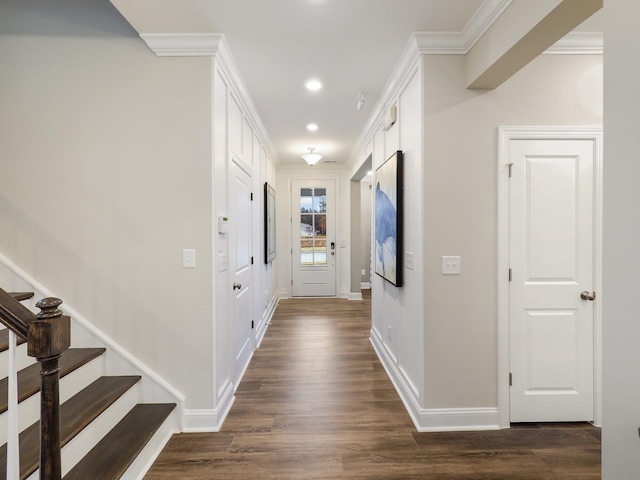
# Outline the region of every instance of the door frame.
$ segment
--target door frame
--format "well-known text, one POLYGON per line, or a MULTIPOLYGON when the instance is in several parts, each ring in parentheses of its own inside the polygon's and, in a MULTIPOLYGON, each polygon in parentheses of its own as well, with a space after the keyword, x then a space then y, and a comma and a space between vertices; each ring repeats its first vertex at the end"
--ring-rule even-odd
MULTIPOLYGON (((283 172, 286 177, 286 217, 283 217, 289 219, 287 227, 286 244, 286 255, 287 261, 286 276, 286 288, 281 288, 280 293, 280 298, 293 298, 293 258, 292 251, 293 247, 292 238, 293 221, 292 200, 293 190, 292 186, 294 181, 310 181, 335 180, 335 201, 336 205, 335 222, 336 248, 336 261, 335 268, 336 294, 335 298, 347 298, 348 294, 342 281, 342 276, 343 262, 348 260, 341 258, 348 253, 342 239, 344 238, 343 219, 338 216, 341 206, 341 192, 342 186, 340 173, 333 171, 316 171, 310 174, 307 170, 297 169, 283 172)), ((276 202, 279 206, 278 199, 284 197, 277 197, 276 202)), ((279 255, 282 250, 278 250, 279 255)))
MULTIPOLYGON (((231 238, 235 230, 226 234, 227 275, 225 281, 229 290, 227 310, 228 316, 232 321, 227 323, 227 340, 229 344, 228 350, 233 349, 233 325, 240 321, 237 308, 235 291, 230 288, 235 280, 234 276, 237 269, 236 260, 232 258, 232 252, 231 241, 237 241, 237 237, 231 238)), ((249 189, 255 195, 253 187, 254 181, 254 168, 244 160, 243 156, 233 149, 229 149, 227 171, 227 209, 230 213, 234 191, 232 187, 234 179, 233 172, 233 164, 249 177, 249 189)), ((239 359, 238 352, 232 351, 229 357, 230 366, 229 375, 234 391, 238 388, 250 361, 257 346, 255 332, 251 332, 246 338, 241 353, 247 348, 251 350, 248 360, 243 364, 238 363, 239 359)), ((247 292, 250 316, 254 316, 254 266, 251 262, 249 275, 250 281, 247 292)), ((255 239, 255 229, 252 225, 249 236, 249 246, 250 256, 253 256, 255 239)), ((252 219, 255 208, 255 202, 250 200, 250 219, 252 219)), ((233 219, 234 224, 238 219, 233 219)))
POLYGON ((598 295, 598 301, 594 302, 594 424, 600 427, 602 418, 602 227, 602 186, 603 132, 602 127, 557 126, 545 127, 523 126, 498 126, 497 137, 497 299, 497 391, 498 423, 500 428, 510 428, 510 389, 509 382, 510 360, 509 350, 510 344, 510 289, 508 273, 510 266, 510 225, 509 146, 511 140, 592 140, 594 144, 594 200, 595 204, 594 233, 594 288, 598 295))

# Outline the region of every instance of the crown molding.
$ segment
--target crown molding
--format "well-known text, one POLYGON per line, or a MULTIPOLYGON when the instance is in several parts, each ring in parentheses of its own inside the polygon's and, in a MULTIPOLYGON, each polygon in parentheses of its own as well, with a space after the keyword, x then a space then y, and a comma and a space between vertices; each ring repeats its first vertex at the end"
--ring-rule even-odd
POLYGON ((220 34, 192 33, 149 33, 139 35, 147 44, 150 49, 158 56, 215 56, 218 52, 224 42, 224 36, 220 34))
POLYGON ((602 55, 604 52, 603 32, 571 32, 556 43, 544 52, 546 54, 572 54, 576 55, 587 54, 602 55))
POLYGON ((500 16, 511 4, 514 0, 485 0, 483 3, 460 33, 461 37, 466 49, 465 54, 472 48, 487 31, 500 16))

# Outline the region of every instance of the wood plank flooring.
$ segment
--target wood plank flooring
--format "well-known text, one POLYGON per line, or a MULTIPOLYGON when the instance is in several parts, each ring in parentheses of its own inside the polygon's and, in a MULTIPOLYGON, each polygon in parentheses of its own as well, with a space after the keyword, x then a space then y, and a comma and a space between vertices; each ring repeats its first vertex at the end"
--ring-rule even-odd
POLYGON ((368 341, 370 325, 370 299, 361 302, 338 299, 293 299, 280 302, 261 347, 257 351, 236 393, 237 398, 220 433, 175 434, 144 479, 216 480, 287 479, 305 480, 336 479, 514 480, 600 479, 600 430, 587 424, 517 425, 509 430, 484 432, 418 433, 368 341))

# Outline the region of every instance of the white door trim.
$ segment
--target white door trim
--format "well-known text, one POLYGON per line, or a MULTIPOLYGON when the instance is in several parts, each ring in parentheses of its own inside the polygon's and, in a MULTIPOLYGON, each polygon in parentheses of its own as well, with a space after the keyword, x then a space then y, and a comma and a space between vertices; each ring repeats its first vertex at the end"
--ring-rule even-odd
MULTIPOLYGON (((335 180, 335 194, 336 210, 335 229, 336 239, 342 239, 344 236, 340 216, 337 214, 343 209, 341 191, 342 187, 341 180, 341 176, 339 172, 318 170, 311 174, 308 171, 309 166, 308 168, 282 172, 286 177, 286 208, 284 218, 289 218, 288 232, 284 239, 286 243, 286 286, 280 289, 279 298, 284 299, 293 297, 292 283, 293 281, 293 258, 291 253, 293 248, 291 228, 292 229, 293 216, 291 196, 292 197, 293 182, 297 180, 307 180, 311 181, 322 180, 335 180)), ((342 279, 343 261, 342 257, 346 255, 347 250, 337 243, 336 274, 336 298, 347 298, 349 291, 343 285, 342 279)), ((344 261, 348 261, 347 257, 344 261)))
POLYGON ((498 128, 497 183, 497 347, 497 387, 498 421, 500 428, 510 428, 510 418, 509 371, 510 366, 509 351, 509 280, 508 275, 510 259, 509 233, 510 229, 509 214, 509 144, 511 140, 524 139, 589 139, 594 141, 594 155, 595 159, 594 172, 595 194, 594 245, 594 284, 599 300, 594 304, 594 424, 601 425, 602 415, 602 292, 602 151, 603 135, 601 127, 525 127, 509 126, 498 128))

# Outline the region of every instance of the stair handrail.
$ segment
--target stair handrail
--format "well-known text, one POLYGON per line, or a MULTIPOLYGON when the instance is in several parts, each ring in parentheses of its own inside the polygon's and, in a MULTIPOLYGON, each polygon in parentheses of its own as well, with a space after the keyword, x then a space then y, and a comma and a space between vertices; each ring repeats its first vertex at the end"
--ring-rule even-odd
POLYGON ((36 319, 36 315, 24 306, 10 294, 0 288, 0 322, 22 339, 27 340, 28 330, 28 324, 36 319))
POLYGON ((57 308, 64 302, 57 298, 45 298, 37 302, 36 306, 41 310, 36 316, 9 294, 0 288, 0 322, 7 326, 14 333, 27 341, 27 354, 37 360, 41 366, 40 447, 40 480, 61 480, 61 450, 59 384, 59 358, 70 345, 70 318, 57 308))

